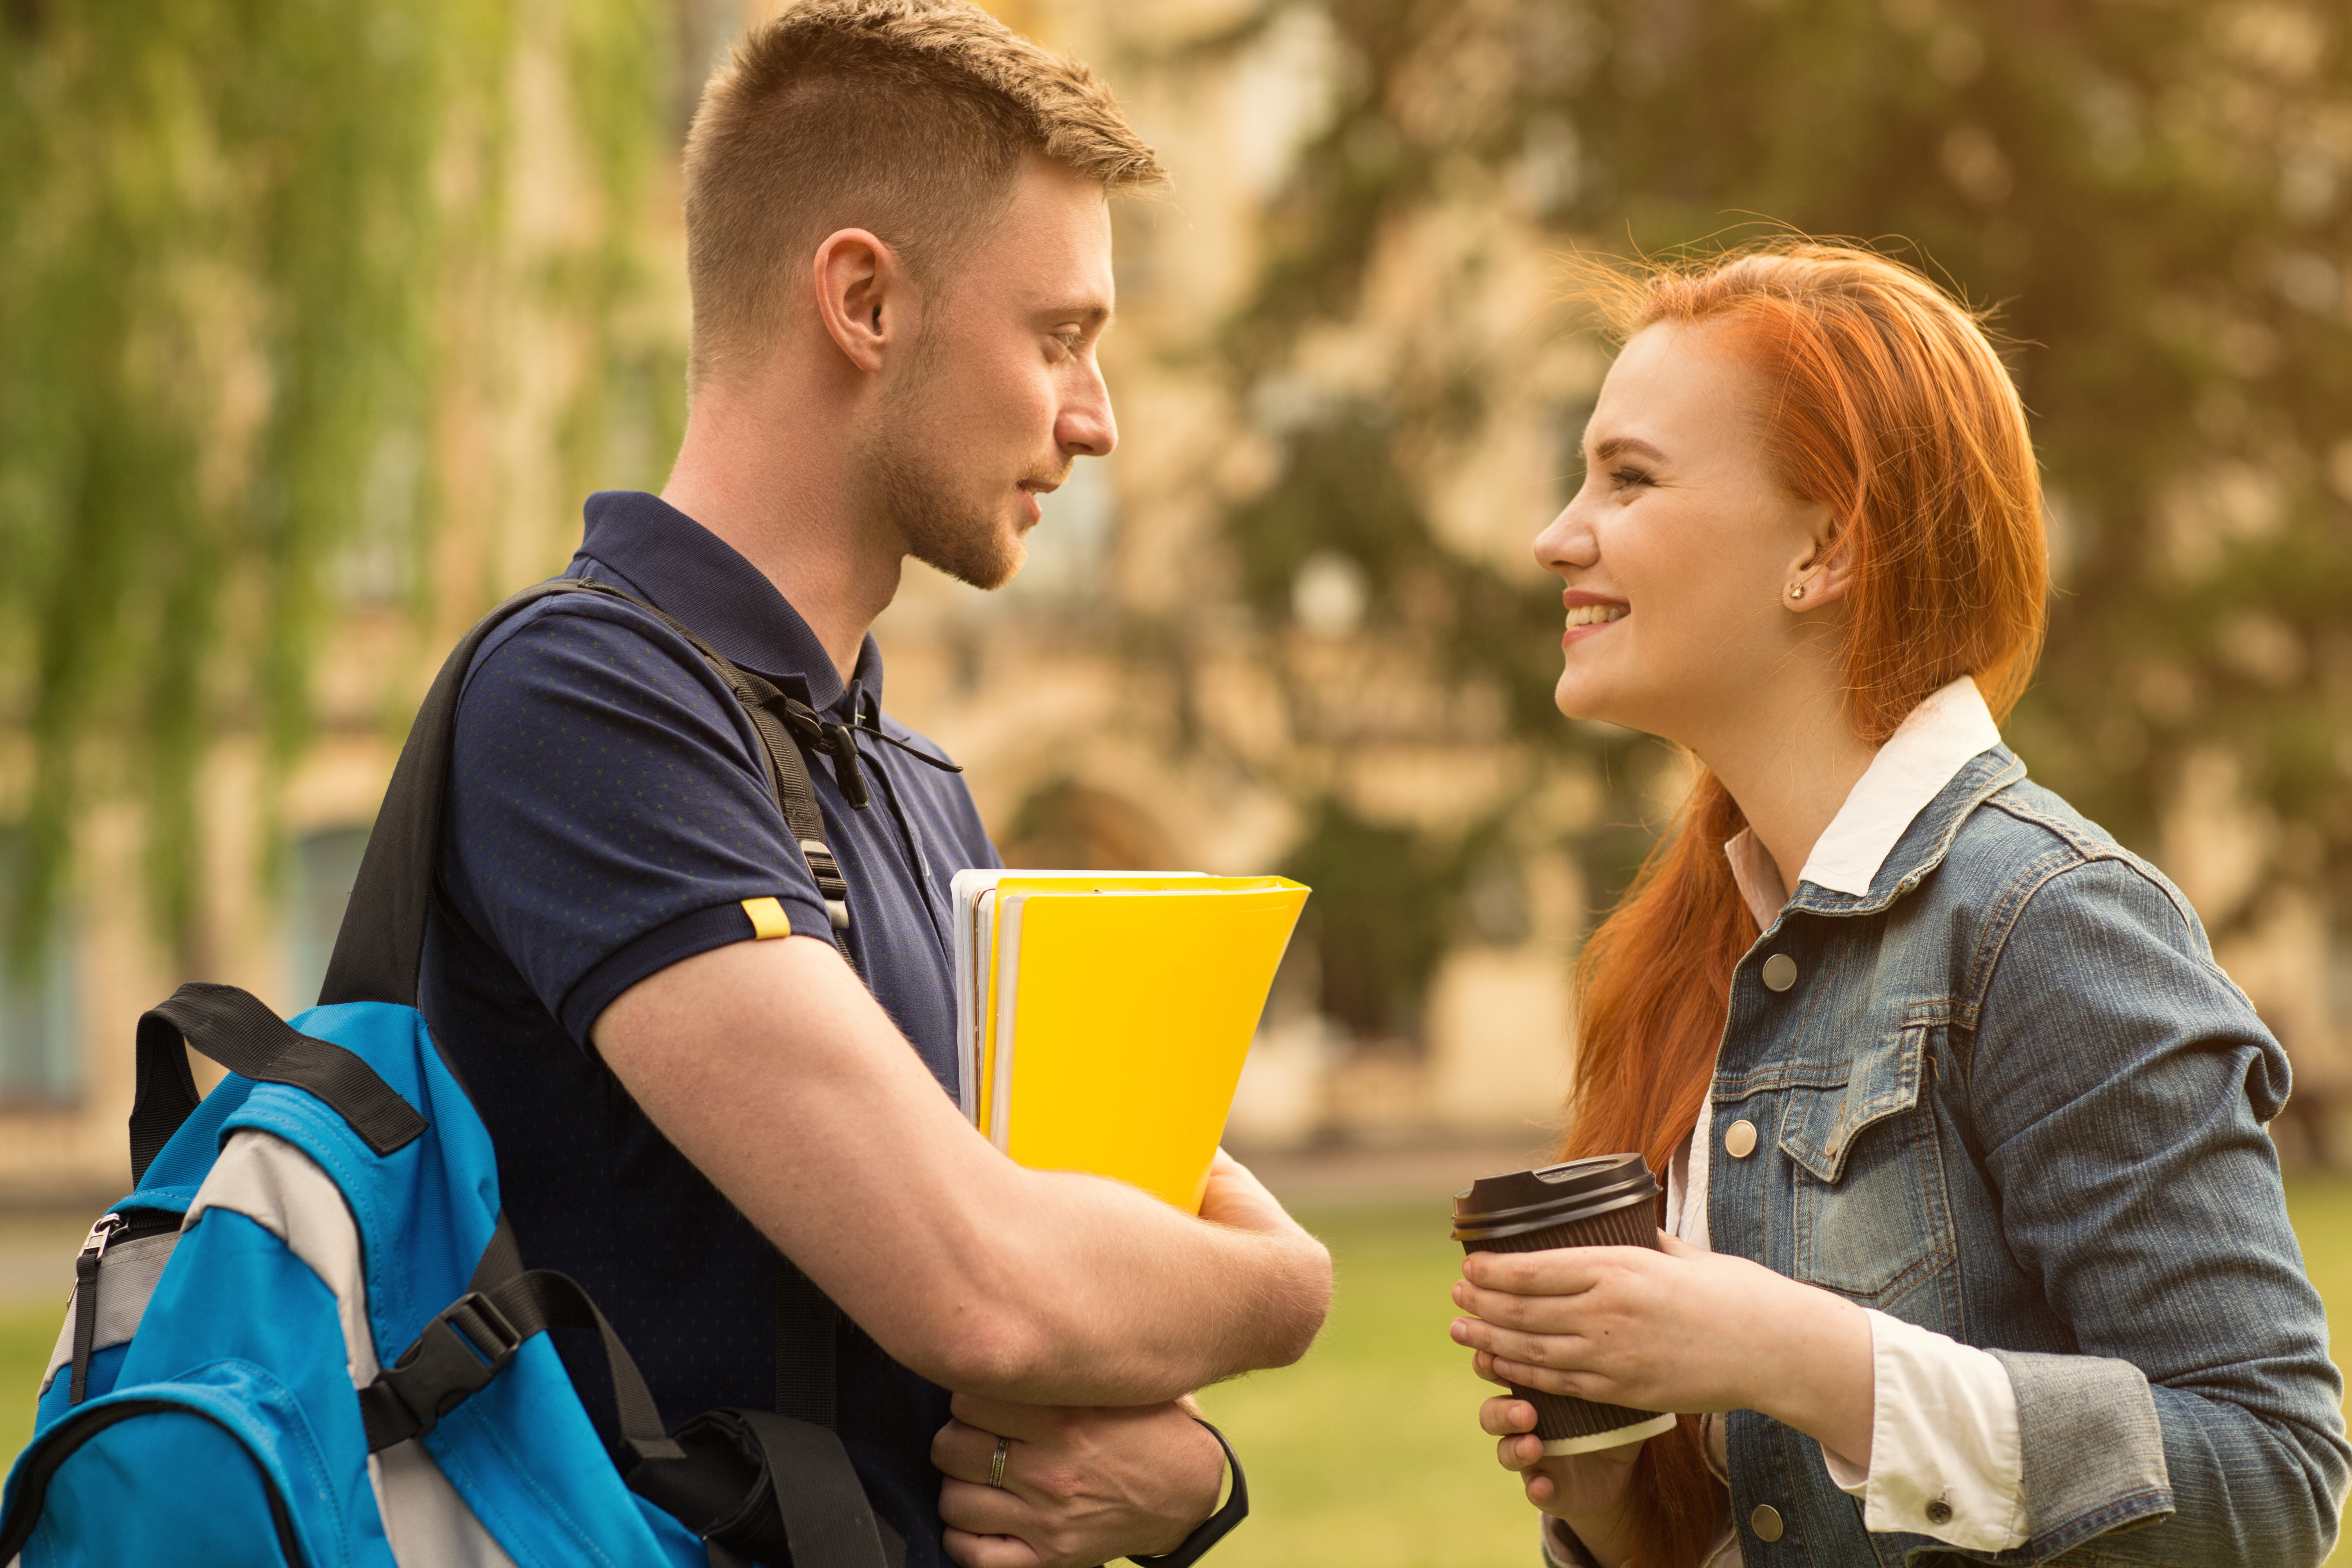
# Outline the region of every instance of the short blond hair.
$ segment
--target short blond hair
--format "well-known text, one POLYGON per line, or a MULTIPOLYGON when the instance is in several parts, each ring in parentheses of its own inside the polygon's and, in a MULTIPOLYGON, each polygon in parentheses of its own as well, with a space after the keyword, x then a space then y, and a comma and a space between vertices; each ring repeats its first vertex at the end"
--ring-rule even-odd
POLYGON ((688 381, 693 384, 758 363, 815 244, 842 227, 866 227, 890 245, 919 279, 928 278, 996 216, 1009 201, 1022 154, 1034 150, 1118 192, 1162 183, 1166 174, 1108 91, 1086 65, 1024 38, 968 0, 812 0, 747 33, 706 86, 688 139, 684 201, 694 322, 688 381))

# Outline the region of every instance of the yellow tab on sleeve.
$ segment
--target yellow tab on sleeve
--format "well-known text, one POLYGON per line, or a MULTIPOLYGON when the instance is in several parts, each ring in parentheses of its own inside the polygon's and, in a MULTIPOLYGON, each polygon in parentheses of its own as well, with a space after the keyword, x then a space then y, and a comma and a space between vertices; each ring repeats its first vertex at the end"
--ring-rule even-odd
POLYGON ((785 937, 792 934, 792 928, 778 899, 772 897, 741 900, 741 907, 751 921, 756 941, 785 937))

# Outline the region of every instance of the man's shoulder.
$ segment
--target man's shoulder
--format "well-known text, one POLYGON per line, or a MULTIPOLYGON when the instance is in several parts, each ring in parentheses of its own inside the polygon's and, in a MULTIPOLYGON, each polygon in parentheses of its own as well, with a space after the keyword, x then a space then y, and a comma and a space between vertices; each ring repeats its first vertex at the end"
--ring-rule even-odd
POLYGON ((727 686, 688 642, 649 612, 625 600, 585 593, 555 595, 525 606, 494 628, 477 649, 461 687, 455 721, 449 787, 454 797, 523 795, 550 805, 637 780, 666 780, 665 799, 692 773, 723 777, 730 795, 743 774, 765 799, 766 777, 755 731, 727 686))
POLYGON ((486 680, 509 685, 547 669, 652 674, 672 669, 695 676, 722 694, 726 689, 689 643, 643 603, 611 593, 551 593, 507 616, 485 637, 469 663, 460 703, 486 680))

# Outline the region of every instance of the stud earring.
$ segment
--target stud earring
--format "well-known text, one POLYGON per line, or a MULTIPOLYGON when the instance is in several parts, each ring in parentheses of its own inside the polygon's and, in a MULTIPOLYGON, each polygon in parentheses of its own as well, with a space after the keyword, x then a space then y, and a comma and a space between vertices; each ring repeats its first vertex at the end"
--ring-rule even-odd
POLYGON ((1788 591, 1788 597, 1792 600, 1801 600, 1804 597, 1806 591, 1806 585, 1801 582, 1790 585, 1788 591))

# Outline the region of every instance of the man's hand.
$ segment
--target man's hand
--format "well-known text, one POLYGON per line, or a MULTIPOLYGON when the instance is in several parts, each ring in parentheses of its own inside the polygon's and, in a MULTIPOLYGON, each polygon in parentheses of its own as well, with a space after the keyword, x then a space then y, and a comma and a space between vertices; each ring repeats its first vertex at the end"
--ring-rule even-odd
POLYGON ((1129 1408, 1048 1407, 1013 1404, 958 1394, 950 1406, 955 1418, 933 1439, 932 1460, 944 1475, 940 1501, 948 1555, 962 1568, 1092 1568, 1129 1555, 1157 1555, 1171 1551, 1216 1510, 1223 1482, 1224 1457, 1215 1439, 1194 1419, 1190 1400, 1129 1408), (997 1438, 1011 1437, 1000 1489, 986 1485, 997 1438))

